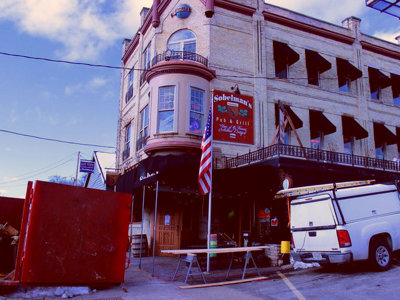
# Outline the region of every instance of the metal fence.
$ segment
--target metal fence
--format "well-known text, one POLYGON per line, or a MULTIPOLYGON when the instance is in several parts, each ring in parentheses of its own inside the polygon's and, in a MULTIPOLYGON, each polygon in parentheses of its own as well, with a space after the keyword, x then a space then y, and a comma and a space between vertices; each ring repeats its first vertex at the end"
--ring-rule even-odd
POLYGON ((386 170, 400 172, 400 165, 399 161, 392 161, 355 155, 330 151, 302 147, 290 145, 277 144, 231 158, 225 158, 225 168, 233 168, 258 162, 271 158, 281 156, 298 158, 313 161, 337 164, 353 166, 386 170))

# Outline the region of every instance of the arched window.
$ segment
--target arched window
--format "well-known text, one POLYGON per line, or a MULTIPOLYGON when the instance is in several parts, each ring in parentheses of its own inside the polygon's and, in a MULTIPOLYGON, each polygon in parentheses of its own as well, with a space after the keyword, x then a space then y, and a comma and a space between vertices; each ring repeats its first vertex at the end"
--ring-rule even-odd
POLYGON ((196 37, 192 31, 185 29, 184 30, 180 30, 171 35, 171 36, 168 41, 167 48, 169 50, 176 51, 180 51, 196 53, 196 37))

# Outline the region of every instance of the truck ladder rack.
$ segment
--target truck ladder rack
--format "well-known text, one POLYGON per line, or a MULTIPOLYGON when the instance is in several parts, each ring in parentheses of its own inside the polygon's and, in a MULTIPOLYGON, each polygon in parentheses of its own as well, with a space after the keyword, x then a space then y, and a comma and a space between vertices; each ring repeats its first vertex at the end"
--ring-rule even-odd
POLYGON ((366 185, 370 184, 375 182, 375 180, 365 180, 361 181, 354 181, 335 183, 317 185, 300 187, 287 189, 282 190, 278 191, 274 198, 274 199, 278 199, 287 198, 298 196, 319 192, 331 190, 336 189, 366 185))

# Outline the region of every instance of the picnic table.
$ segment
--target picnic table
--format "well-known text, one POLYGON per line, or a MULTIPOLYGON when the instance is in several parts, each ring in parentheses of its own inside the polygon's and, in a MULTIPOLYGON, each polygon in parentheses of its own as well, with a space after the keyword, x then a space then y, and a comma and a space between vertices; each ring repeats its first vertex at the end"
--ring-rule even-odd
POLYGON ((227 279, 229 275, 232 265, 235 253, 245 253, 245 260, 242 273, 242 281, 244 279, 249 261, 251 260, 259 276, 261 276, 251 252, 260 251, 269 248, 269 246, 252 246, 250 247, 239 247, 223 248, 201 249, 187 249, 165 250, 160 251, 166 254, 170 254, 181 255, 181 256, 174 274, 173 279, 174 279, 178 271, 181 262, 188 262, 189 264, 188 270, 186 275, 185 282, 186 283, 189 275, 200 274, 202 277, 204 282, 206 283, 204 276, 199 263, 197 259, 197 254, 201 254, 214 253, 218 254, 225 253, 230 253, 231 257, 228 269, 226 275, 225 279, 227 279), (192 273, 192 267, 197 267, 200 272, 192 273))

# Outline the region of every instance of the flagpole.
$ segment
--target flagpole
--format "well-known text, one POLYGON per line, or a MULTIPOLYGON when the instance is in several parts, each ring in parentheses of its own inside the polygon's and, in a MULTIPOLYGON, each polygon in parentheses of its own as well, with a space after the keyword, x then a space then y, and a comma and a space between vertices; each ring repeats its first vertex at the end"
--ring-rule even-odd
MULTIPOLYGON (((211 223, 212 203, 212 178, 213 160, 212 151, 213 147, 212 142, 212 138, 211 141, 211 159, 210 176, 210 180, 211 184, 210 185, 208 209, 208 221, 207 242, 207 249, 210 249, 210 245, 211 227, 211 223)), ((211 272, 210 271, 210 253, 207 253, 207 273, 211 272)), ((211 114, 213 117, 213 90, 211 93, 211 114)), ((213 121, 211 118, 211 135, 213 139, 213 121)))

